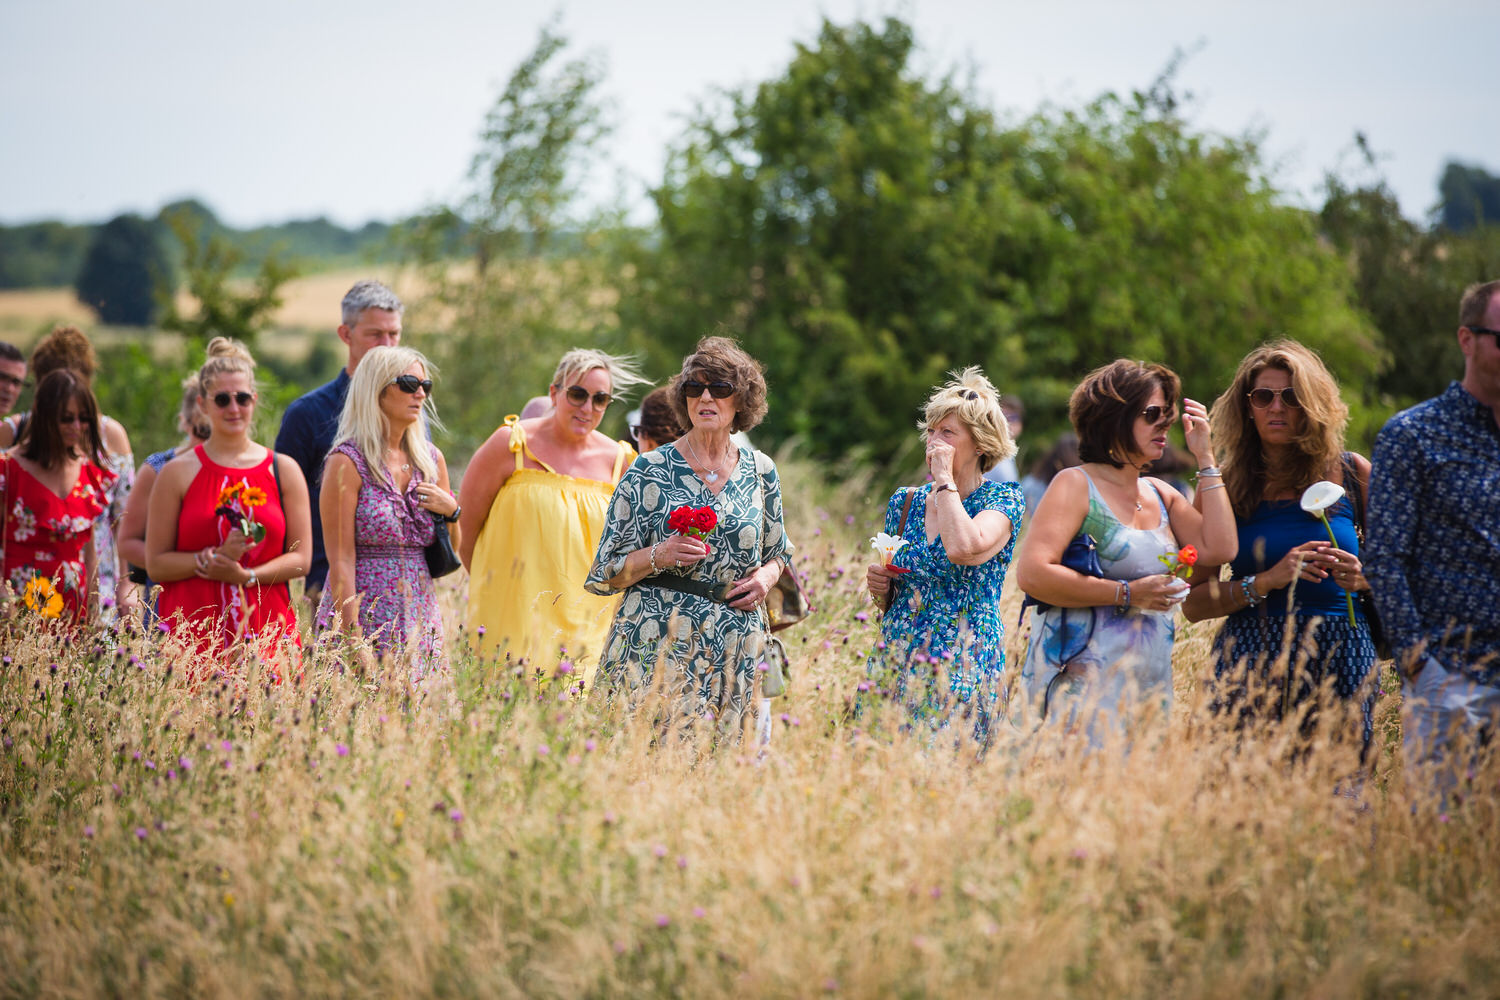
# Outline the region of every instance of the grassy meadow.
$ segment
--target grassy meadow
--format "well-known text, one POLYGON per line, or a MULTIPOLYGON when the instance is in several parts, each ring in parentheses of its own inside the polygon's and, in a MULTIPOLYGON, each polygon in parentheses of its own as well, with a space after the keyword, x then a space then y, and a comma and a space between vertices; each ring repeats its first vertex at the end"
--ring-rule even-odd
MULTIPOLYGON (((713 748, 703 733, 657 738, 648 709, 629 719, 618 707, 458 658, 455 674, 415 689, 394 676, 359 676, 336 661, 313 658, 301 683, 269 688, 254 673, 190 691, 151 633, 63 643, 21 629, 6 642, 0 688, 0 992, 8 996, 526 995, 531 996, 1480 996, 1500 991, 1497 777, 1493 762, 1474 776, 1474 795, 1443 812, 1404 783, 1395 753, 1400 695, 1388 689, 1378 704, 1379 755, 1361 784, 1355 747, 1321 737, 1302 755, 1285 729, 1236 736, 1211 720, 1201 684, 1212 627, 1184 627, 1177 651, 1178 693, 1170 723, 1122 751, 1084 755, 1071 743, 1008 730, 982 761, 969 748, 897 734, 879 709, 853 720, 848 710, 878 625, 858 589, 880 498, 833 492, 809 466, 784 460, 792 528, 818 613, 792 633, 793 690, 777 703, 774 742, 761 759, 752 740, 713 748)), ((455 584, 444 595, 456 626, 463 598, 455 584)), ((1008 636, 1014 664, 1024 637, 1008 636)))

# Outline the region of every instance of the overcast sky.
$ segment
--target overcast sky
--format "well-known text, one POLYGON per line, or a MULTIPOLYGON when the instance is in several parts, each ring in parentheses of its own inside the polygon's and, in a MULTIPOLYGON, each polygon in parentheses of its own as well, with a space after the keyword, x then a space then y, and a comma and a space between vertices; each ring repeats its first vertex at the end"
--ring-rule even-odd
POLYGON ((101 220, 126 209, 149 213, 179 196, 198 195, 231 224, 246 225, 326 214, 345 224, 398 218, 459 192, 485 111, 554 10, 576 49, 602 52, 619 127, 609 151, 638 203, 646 185, 659 181, 666 146, 680 134, 684 115, 717 87, 734 87, 776 76, 791 58, 794 41, 812 41, 823 13, 838 22, 894 14, 914 23, 926 69, 973 65, 982 99, 1004 116, 1021 117, 1045 102, 1075 106, 1102 92, 1147 87, 1176 48, 1203 44, 1177 78, 1198 99, 1191 116, 1198 127, 1233 134, 1263 128, 1276 182, 1295 200, 1315 205, 1324 170, 1354 163, 1347 152, 1356 129, 1366 132, 1408 216, 1421 217, 1434 205, 1441 166, 1450 157, 1500 173, 1500 66, 1494 59, 1500 4, 1494 0, 1217 2, 1210 0, 1033 0, 1023 3, 933 0, 892 3, 684 0, 575 0, 571 2, 271 0, 245 5, 182 0, 0 0, 0 221, 101 220))

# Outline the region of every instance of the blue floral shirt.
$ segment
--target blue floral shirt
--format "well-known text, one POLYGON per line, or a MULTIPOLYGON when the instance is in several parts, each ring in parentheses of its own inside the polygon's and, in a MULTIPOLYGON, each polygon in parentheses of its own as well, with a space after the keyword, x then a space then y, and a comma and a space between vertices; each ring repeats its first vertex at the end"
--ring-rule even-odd
POLYGON ((1419 643, 1447 669, 1489 686, 1500 685, 1500 432, 1493 412, 1455 381, 1443 394, 1395 415, 1380 432, 1373 453, 1365 572, 1386 632, 1400 663, 1419 643))

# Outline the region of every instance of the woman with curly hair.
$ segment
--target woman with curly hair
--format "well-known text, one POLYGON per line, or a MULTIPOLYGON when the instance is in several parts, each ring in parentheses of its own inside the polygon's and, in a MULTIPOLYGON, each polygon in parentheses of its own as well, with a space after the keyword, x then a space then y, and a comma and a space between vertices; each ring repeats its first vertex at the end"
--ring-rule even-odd
POLYGON ((1000 706, 1005 632, 1000 613, 1000 595, 1014 549, 1014 540, 1025 511, 1023 494, 1017 482, 993 482, 984 475, 1017 451, 999 395, 978 367, 960 370, 928 397, 918 427, 924 439, 930 484, 898 490, 887 503, 883 532, 906 542, 888 563, 882 555, 867 567, 866 580, 870 595, 883 610, 881 647, 871 658, 870 668, 887 672, 896 697, 913 719, 941 729, 955 713, 969 721, 966 727, 981 746, 987 742, 1000 706), (946 663, 947 683, 938 676, 938 663, 946 663))
POLYGON ((1348 411, 1335 380, 1313 350, 1286 339, 1259 347, 1242 360, 1230 387, 1214 404, 1211 417, 1215 440, 1223 445, 1223 483, 1235 514, 1239 543, 1229 581, 1221 581, 1219 565, 1200 565, 1183 612, 1192 621, 1225 617, 1213 648, 1221 705, 1238 707, 1244 718, 1266 710, 1275 718, 1313 697, 1327 679, 1339 697, 1349 701, 1361 696, 1363 744, 1371 741, 1373 696, 1364 685, 1376 656, 1368 624, 1356 601, 1351 622, 1346 594, 1369 588, 1361 569, 1358 515, 1367 500, 1370 464, 1363 456, 1343 450, 1348 411), (1346 497, 1325 513, 1339 543, 1333 546, 1320 519, 1302 509, 1299 500, 1306 487, 1323 480, 1344 484, 1346 497))

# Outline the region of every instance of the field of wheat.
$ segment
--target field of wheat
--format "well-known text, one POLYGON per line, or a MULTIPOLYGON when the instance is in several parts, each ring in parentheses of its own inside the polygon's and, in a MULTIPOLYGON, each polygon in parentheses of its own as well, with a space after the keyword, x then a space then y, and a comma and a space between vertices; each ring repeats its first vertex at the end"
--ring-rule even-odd
MULTIPOLYGON (((1212 625, 1182 629, 1172 719, 1099 753, 1015 725, 982 757, 947 738, 902 734, 877 701, 856 719, 850 712, 879 625, 859 589, 880 497, 841 498, 806 468, 784 467, 794 534, 818 612, 792 634, 793 689, 774 705, 774 739, 763 754, 752 739, 710 745, 711 731, 662 736, 649 709, 635 714, 457 656, 454 674, 415 687, 394 676, 359 676, 334 659, 313 658, 300 682, 271 687, 252 672, 191 690, 150 631, 63 643, 24 630, 8 639, 0 672, 0 991, 9 996, 289 996, 293 995, 582 996, 1481 996, 1500 992, 1499 768, 1482 765, 1460 798, 1439 804, 1401 774, 1398 692, 1382 681, 1375 756, 1363 770, 1351 742, 1279 728, 1237 733, 1212 718, 1204 683, 1212 625)), ((453 626, 463 605, 457 586, 444 591, 453 626)), ((1008 637, 1013 664, 1023 637, 1008 637)))

